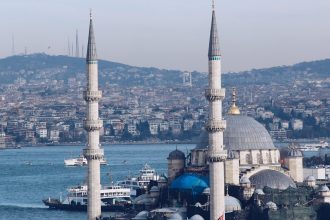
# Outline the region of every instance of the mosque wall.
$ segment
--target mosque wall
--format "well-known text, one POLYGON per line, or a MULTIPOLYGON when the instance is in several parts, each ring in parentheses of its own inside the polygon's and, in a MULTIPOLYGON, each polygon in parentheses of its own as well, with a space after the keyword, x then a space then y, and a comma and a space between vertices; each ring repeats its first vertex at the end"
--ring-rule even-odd
POLYGON ((225 182, 229 184, 239 185, 239 172, 240 174, 239 167, 239 159, 230 159, 225 161, 225 182))

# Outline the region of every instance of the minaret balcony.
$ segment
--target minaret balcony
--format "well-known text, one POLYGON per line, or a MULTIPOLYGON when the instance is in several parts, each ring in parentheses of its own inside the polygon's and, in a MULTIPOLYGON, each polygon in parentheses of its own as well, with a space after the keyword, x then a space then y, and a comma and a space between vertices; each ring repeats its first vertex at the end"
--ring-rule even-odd
POLYGON ((225 89, 223 88, 219 89, 206 89, 205 92, 205 96, 207 100, 212 102, 213 101, 217 101, 221 100, 222 101, 224 99, 225 95, 225 89))
POLYGON ((84 126, 86 131, 91 131, 100 130, 103 126, 103 121, 101 120, 85 120, 84 122, 84 126))
POLYGON ((88 160, 99 160, 103 159, 104 155, 104 149, 87 149, 89 148, 85 149, 84 148, 83 153, 84 157, 88 160))
POLYGON ((227 151, 225 150, 220 150, 222 151, 214 152, 210 152, 208 157, 208 161, 211 163, 218 162, 222 162, 226 160, 227 156, 227 151))
POLYGON ((102 91, 84 91, 83 93, 84 99, 86 102, 91 101, 99 101, 102 97, 102 91))
POLYGON ((206 130, 211 133, 219 132, 221 131, 223 132, 225 130, 226 126, 226 121, 224 120, 209 120, 206 125, 206 130))

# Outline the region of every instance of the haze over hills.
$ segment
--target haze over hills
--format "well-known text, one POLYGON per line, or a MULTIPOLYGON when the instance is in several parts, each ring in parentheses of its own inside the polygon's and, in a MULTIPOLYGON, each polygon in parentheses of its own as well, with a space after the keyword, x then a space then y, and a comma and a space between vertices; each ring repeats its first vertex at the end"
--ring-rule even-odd
MULTIPOLYGON (((47 72, 47 79, 66 80, 75 76, 79 78, 85 76, 85 59, 65 56, 52 56, 44 54, 33 54, 25 56, 12 56, 0 60, 0 73, 1 79, 0 84, 12 83, 20 77, 26 79, 34 79, 42 77, 40 72, 47 72)), ((250 84, 251 85, 267 85, 271 83, 282 84, 290 84, 298 80, 324 80, 330 77, 330 59, 315 61, 299 63, 291 66, 284 66, 261 69, 255 69, 248 71, 234 73, 224 74, 222 81, 225 86, 237 86, 250 84)), ((155 85, 160 86, 170 86, 182 84, 182 71, 176 70, 169 70, 154 68, 136 67, 124 64, 103 60, 99 60, 100 84, 108 83, 129 86, 140 85, 151 86, 155 85)), ((198 72, 193 72, 193 85, 200 86, 205 86, 207 83, 207 74, 198 72)))

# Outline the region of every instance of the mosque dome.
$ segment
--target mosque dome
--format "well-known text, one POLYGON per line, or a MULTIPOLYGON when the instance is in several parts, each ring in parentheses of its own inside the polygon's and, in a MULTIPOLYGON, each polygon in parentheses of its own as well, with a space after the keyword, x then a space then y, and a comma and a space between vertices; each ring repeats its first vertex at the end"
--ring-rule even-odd
POLYGON ((241 204, 239 200, 234 197, 228 195, 226 196, 225 197, 225 211, 226 213, 230 213, 234 211, 240 211, 241 209, 241 204))
POLYGON ((247 184, 251 183, 248 177, 244 176, 240 179, 240 184, 247 184))
MULTIPOLYGON (((264 126, 252 118, 240 114, 238 107, 236 105, 236 90, 237 89, 233 88, 232 99, 232 105, 230 109, 227 117, 225 117, 226 122, 227 126, 224 132, 224 141, 225 149, 234 151, 247 150, 267 150, 276 149, 270 136, 268 132, 264 126)), ((208 134, 204 129, 200 136, 200 142, 197 144, 196 149, 204 149, 208 147, 208 134)))
POLYGON ((266 206, 266 208, 273 210, 277 210, 277 205, 273 202, 269 201, 271 202, 267 202, 265 206, 266 206))
POLYGON ((209 188, 205 188, 202 193, 205 194, 210 194, 210 188, 208 187, 209 188))
POLYGON ((293 180, 288 176, 278 171, 267 169, 259 172, 253 175, 249 178, 252 184, 257 188, 263 189, 266 186, 275 189, 279 189, 284 190, 290 187, 296 188, 296 186, 293 180))
POLYGON ((159 188, 156 186, 152 186, 150 190, 150 192, 159 192, 159 188))
MULTIPOLYGON (((225 149, 232 151, 249 150, 264 150, 276 149, 270 136, 266 128, 254 119, 253 118, 241 115, 229 115, 225 118, 227 126, 224 132, 224 141, 225 149)), ((208 147, 208 134, 206 130, 202 130, 200 137, 200 140, 195 149, 204 149, 208 147)))
POLYGON ((171 152, 170 153, 168 157, 168 159, 173 160, 185 160, 185 154, 181 151, 177 149, 171 152))
POLYGON ((307 177, 306 180, 307 182, 311 182, 316 181, 315 177, 311 175, 307 177))
MULTIPOLYGON (((226 128, 224 131, 224 143, 225 149, 233 151, 248 150, 267 150, 276 149, 271 138, 271 137, 265 127, 254 119, 240 114, 238 107, 236 105, 236 90, 237 89, 233 88, 232 99, 232 105, 229 111, 229 114, 225 117, 226 123, 226 128)), ((203 130, 200 136, 200 141, 197 145, 195 149, 204 149, 208 147, 208 135, 207 131, 203 130)))
POLYGON ((201 216, 197 214, 193 216, 188 220, 203 220, 205 219, 201 216))
POLYGON ((320 187, 319 192, 328 192, 329 190, 329 188, 325 185, 324 185, 320 187))
POLYGON ((176 213, 175 212, 172 216, 171 215, 169 219, 168 217, 168 220, 183 220, 183 218, 180 214, 176 213))
POLYGON ((177 178, 172 182, 170 187, 171 189, 182 190, 193 190, 191 191, 195 194, 200 194, 205 190, 203 189, 209 188, 209 181, 207 177, 202 176, 195 174, 193 174, 185 173, 177 178))

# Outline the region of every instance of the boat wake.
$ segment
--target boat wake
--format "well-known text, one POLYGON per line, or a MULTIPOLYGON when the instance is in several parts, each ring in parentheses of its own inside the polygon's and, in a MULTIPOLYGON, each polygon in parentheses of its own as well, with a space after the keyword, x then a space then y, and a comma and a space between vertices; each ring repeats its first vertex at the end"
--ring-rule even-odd
POLYGON ((6 207, 11 208, 9 207, 16 208, 21 208, 38 209, 45 209, 49 208, 43 205, 33 204, 14 203, 0 203, 0 208, 6 207))

